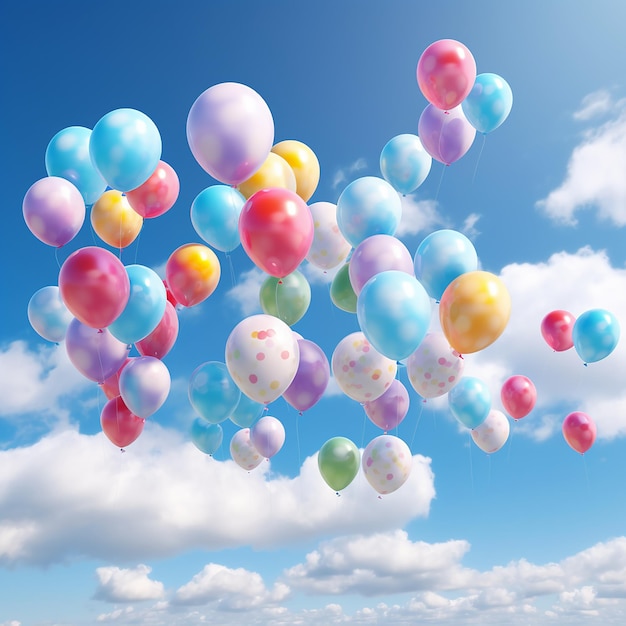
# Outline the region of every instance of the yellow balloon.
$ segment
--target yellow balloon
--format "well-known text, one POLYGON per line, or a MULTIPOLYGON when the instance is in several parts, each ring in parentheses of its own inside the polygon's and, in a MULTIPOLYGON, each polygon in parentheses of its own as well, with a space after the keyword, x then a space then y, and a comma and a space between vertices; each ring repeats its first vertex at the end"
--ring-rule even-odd
POLYGON ((511 309, 511 301, 509 293, 503 282, 496 275, 483 271, 471 271, 459 276, 449 284, 442 296, 439 306, 439 312, 442 329, 451 347, 463 355, 479 351, 490 345, 501 335, 509 321, 511 309))
POLYGON ((97 201, 93 204, 90 217, 92 226, 97 235, 106 243, 115 248, 124 248, 131 244, 136 238, 141 230, 143 223, 143 218, 133 210, 124 194, 116 190, 110 190, 104 192, 97 201))
POLYGON ((237 188, 242 195, 247 199, 256 192, 262 189, 273 188, 285 188, 296 193, 296 180, 294 172, 287 161, 279 155, 271 152, 258 170, 250 177, 241 183, 237 188))
POLYGON ((291 167, 295 175, 297 185, 296 192, 305 202, 309 200, 315 191, 319 182, 320 174, 320 167, 319 162, 314 152, 308 146, 301 142, 296 140, 286 140, 273 145, 272 152, 281 156, 291 167))

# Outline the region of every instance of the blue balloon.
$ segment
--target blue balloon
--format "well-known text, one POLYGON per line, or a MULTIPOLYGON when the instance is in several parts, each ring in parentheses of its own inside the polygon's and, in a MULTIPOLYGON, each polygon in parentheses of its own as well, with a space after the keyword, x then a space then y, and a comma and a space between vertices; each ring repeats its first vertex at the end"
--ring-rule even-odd
POLYGON ((92 131, 89 143, 89 153, 93 164, 110 187, 122 192, 133 190, 145 182, 155 170, 161 158, 162 146, 161 137, 155 123, 142 112, 132 109, 117 109, 106 114, 97 122, 92 131))
POLYGON ((241 392, 231 377, 225 364, 220 362, 210 361, 199 365, 191 375, 188 389, 189 399, 192 406, 197 413, 208 422, 216 424, 226 420, 232 413, 240 400, 241 392))
POLYGON ((500 126, 506 119, 511 111, 513 99, 512 91, 509 85, 502 77, 492 73, 485 73, 477 75, 473 88, 461 105, 466 118, 479 133, 488 134, 500 126))
POLYGON ((572 331, 572 337, 576 352, 585 363, 596 362, 605 358, 616 348, 620 337, 620 327, 617 318, 609 311, 602 309, 593 309, 585 312, 576 319, 572 331))
POLYGON ((404 194, 408 194, 416 190, 426 179, 431 169, 432 163, 432 157, 424 148, 419 137, 412 134, 400 134, 388 141, 381 152, 380 159, 380 169, 385 180, 390 183, 397 192, 404 194))
POLYGON ((369 279, 359 294, 357 301, 357 317, 361 330, 375 349, 388 358, 398 361, 407 357, 416 350, 428 331, 431 318, 431 301, 424 288, 414 276, 398 270, 388 270, 379 273, 369 279))
POLYGON ((68 326, 74 317, 61 298, 58 286, 48 286, 40 289, 32 296, 28 304, 27 315, 32 328, 43 338, 51 342, 58 343, 64 340, 68 326))
POLYGON ((464 376, 457 383, 448 393, 448 401, 450 410, 458 421, 468 428, 473 429, 477 427, 485 421, 491 409, 491 394, 488 388, 484 382, 477 378, 464 376))
POLYGON ((439 302, 448 285, 460 275, 478 269, 478 259, 476 251, 471 241, 463 234, 454 230, 445 229, 432 232, 418 246, 414 259, 415 276, 423 285, 430 296, 439 302))
POLYGON ((60 131, 50 140, 45 153, 45 165, 48 175, 60 177, 72 182, 80 192, 86 205, 91 205, 106 191, 107 184, 92 162, 89 152, 90 139, 92 131, 88 128, 73 126, 60 131))
POLYGON ((232 422, 241 428, 248 428, 254 424, 262 415, 266 407, 266 405, 255 401, 242 393, 239 402, 229 417, 232 422))
POLYGON ((201 418, 196 418, 192 423, 190 433, 191 439, 194 445, 201 451, 208 455, 212 455, 218 450, 222 443, 223 437, 223 428, 218 424, 212 424, 201 418))
POLYGON ((337 203, 337 222, 340 230, 346 240, 354 247, 366 238, 376 234, 383 234, 394 235, 399 224, 402 212, 401 201, 397 191, 384 179, 371 176, 360 178, 348 184, 340 196, 337 203))
POLYGON ((191 206, 190 214, 193 227, 199 236, 211 246, 223 252, 230 252, 240 245, 240 238, 238 224, 241 211, 246 201, 245 197, 237 190, 225 185, 215 185, 205 189, 197 195, 191 206))
POLYGON ((167 297, 166 289, 161 278, 151 269, 142 265, 130 265, 125 267, 130 283, 130 295, 127 303, 121 314, 107 327, 112 335, 124 343, 131 344, 145 338, 157 327, 165 312, 167 297))

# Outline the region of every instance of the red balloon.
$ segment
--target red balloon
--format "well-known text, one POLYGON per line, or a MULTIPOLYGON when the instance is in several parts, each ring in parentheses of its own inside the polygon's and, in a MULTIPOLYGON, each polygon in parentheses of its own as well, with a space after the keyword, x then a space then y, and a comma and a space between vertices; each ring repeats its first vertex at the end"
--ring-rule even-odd
POLYGON ((313 219, 309 208, 303 199, 294 192, 283 188, 269 188, 255 192, 245 203, 241 211, 239 221, 239 232, 242 246, 252 261, 261 269, 272 276, 282 278, 295 271, 306 256, 312 244, 314 232, 313 219))
POLYGON ((120 396, 118 396, 108 401, 103 408, 101 414, 101 426, 104 433, 111 442, 118 447, 123 448, 134 442, 142 432, 145 424, 145 419, 137 416, 130 411, 120 396))
POLYGON ((513 419, 521 419, 530 413, 535 405, 537 396, 535 387, 533 383, 529 378, 520 375, 516 375, 507 379, 503 384, 501 390, 501 400, 504 408, 513 419))
POLYGON ((133 190, 126 192, 126 197, 132 209, 145 218, 155 218, 167 212, 175 203, 178 197, 180 188, 179 179, 174 169, 167 163, 160 161, 152 175, 141 185, 133 190))
POLYGON ((166 289, 166 296, 168 301, 176 308, 179 304, 172 292, 166 280, 163 280, 164 285, 166 289))
POLYGON ((172 348, 177 338, 179 330, 179 322, 177 313, 175 307, 167 300, 165 311, 161 320, 155 329, 145 338, 134 343, 141 356, 150 356, 162 359, 172 348))
POLYGON ((556 351, 564 351, 572 348, 574 344, 572 336, 573 329, 576 319, 572 314, 564 310, 556 310, 547 314, 543 319, 541 323, 541 332, 544 339, 551 348, 556 351))
POLYGON ((578 411, 569 414, 565 419, 562 425, 563 436, 570 447, 574 450, 582 454, 589 450, 595 441, 597 429, 595 424, 591 417, 582 412, 578 411))
POLYGON ((130 280, 122 262, 114 255, 106 249, 94 246, 82 248, 71 254, 62 265, 59 275, 59 288, 62 299, 69 310, 78 320, 89 327, 101 329, 110 325, 123 311, 128 301, 130 293, 130 280))

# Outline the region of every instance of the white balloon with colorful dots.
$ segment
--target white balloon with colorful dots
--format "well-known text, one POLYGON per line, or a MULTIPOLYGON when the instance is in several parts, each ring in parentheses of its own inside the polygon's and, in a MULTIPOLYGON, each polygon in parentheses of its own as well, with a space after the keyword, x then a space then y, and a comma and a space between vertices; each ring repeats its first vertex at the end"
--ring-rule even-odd
POLYGON ((362 467, 364 475, 372 487, 379 493, 384 495, 394 492, 404 484, 410 475, 412 464, 412 456, 408 445, 401 439, 392 435, 381 435, 370 442, 365 449, 362 456, 362 467))
POLYGON ((328 270, 336 267, 345 261, 352 248, 351 244, 344 237, 339 228, 337 221, 337 208, 335 204, 328 202, 316 202, 309 206, 314 221, 314 235, 312 244, 306 258, 312 265, 324 270, 328 270))
POLYGON ((253 444, 251 440, 251 433, 250 428, 245 428, 237 431, 230 441, 230 453, 233 460, 242 468, 249 471, 254 469, 265 459, 253 444))
POLYGON ((496 452, 504 446, 509 437, 510 431, 510 424, 508 418, 499 410, 492 409, 487 416, 486 420, 471 431, 471 435, 474 442, 480 449, 489 454, 496 452))

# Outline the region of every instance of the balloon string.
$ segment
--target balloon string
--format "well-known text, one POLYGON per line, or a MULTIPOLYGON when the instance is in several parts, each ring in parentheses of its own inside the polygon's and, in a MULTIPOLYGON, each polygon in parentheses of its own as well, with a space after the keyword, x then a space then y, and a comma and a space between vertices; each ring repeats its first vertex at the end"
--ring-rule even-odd
POLYGON ((137 236, 135 250, 135 254, 134 263, 137 264, 138 258, 138 253, 141 236, 143 229, 143 224, 142 227, 139 232, 137 236))
POLYGON ((443 177, 447 167, 444 163, 443 165, 442 163, 443 167, 439 181, 437 188, 435 197, 435 201, 437 201, 439 196, 440 189, 442 184, 443 177))
POLYGON ((473 471, 472 448, 473 443, 471 436, 471 432, 472 431, 468 430, 469 456, 469 469, 470 481, 472 497, 474 497, 474 481, 473 471))
POLYGON ((425 402, 421 402, 413 433, 411 440, 410 447, 412 450, 413 448, 413 444, 416 436, 417 430, 423 414, 423 410, 424 408, 425 402))
POLYGON ((483 139, 476 163, 472 179, 472 184, 473 184, 476 177, 477 172, 478 168, 485 145, 486 141, 486 134, 483 134, 483 139))
POLYGON ((583 467, 584 467, 587 490, 588 495, 591 495, 591 490, 589 477, 587 464, 585 455, 584 453, 580 455, 583 457, 583 467))
POLYGON ((226 252, 225 255, 228 262, 231 280, 231 287, 233 288, 237 285, 237 280, 232 259, 232 257, 229 252, 226 252))
POLYGON ((58 267, 60 270, 61 266, 60 261, 58 257, 58 247, 55 247, 55 259, 58 267))
POLYGON ((300 446, 299 423, 299 419, 302 414, 301 412, 297 412, 296 419, 296 437, 298 457, 298 464, 299 472, 301 469, 301 451, 300 446))

